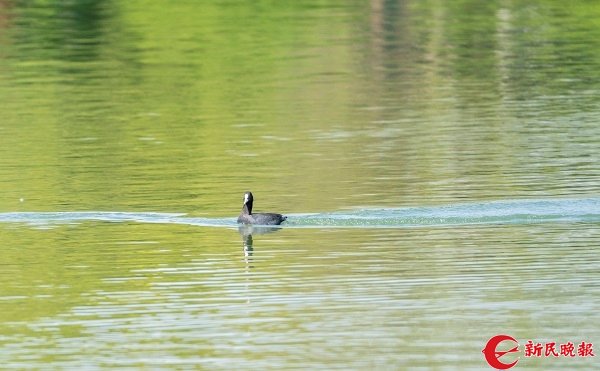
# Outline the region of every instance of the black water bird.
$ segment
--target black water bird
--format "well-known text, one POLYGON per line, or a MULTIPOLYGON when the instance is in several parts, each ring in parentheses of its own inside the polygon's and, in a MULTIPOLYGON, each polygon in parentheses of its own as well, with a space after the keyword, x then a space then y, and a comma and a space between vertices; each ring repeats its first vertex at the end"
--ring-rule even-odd
POLYGON ((248 191, 244 195, 244 202, 243 206, 242 211, 237 220, 238 223, 260 225, 279 225, 288 218, 280 214, 272 213, 252 213, 253 201, 253 197, 252 193, 248 191))

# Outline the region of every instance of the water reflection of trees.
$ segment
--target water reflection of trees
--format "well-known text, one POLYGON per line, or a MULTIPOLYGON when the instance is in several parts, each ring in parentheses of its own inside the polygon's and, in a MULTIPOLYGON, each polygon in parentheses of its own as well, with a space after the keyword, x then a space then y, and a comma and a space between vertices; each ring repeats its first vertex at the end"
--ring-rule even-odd
POLYGON ((98 59, 100 53, 98 48, 103 41, 107 30, 105 21, 109 16, 112 5, 110 0, 78 0, 76 1, 36 2, 21 2, 17 1, 4 4, 10 8, 11 22, 14 29, 13 38, 16 48, 25 48, 19 54, 22 58, 33 59, 76 61, 86 61, 98 59))

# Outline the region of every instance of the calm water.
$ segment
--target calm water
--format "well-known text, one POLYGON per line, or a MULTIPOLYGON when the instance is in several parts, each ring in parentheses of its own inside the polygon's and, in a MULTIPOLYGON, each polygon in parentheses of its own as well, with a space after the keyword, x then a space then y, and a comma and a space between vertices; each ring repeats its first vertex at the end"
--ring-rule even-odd
POLYGON ((481 352, 490 337, 509 333, 522 343, 518 369, 597 369, 596 357, 524 358, 524 342, 593 343, 600 353, 600 259, 596 250, 600 240, 600 74, 600 5, 585 0, 565 4, 553 1, 300 1, 276 3, 237 1, 80 1, 60 2, 0 1, 0 365, 9 369, 106 369, 307 370, 490 369, 481 352), (235 222, 245 190, 255 193, 255 210, 282 212, 290 217, 281 229, 239 228, 235 222))

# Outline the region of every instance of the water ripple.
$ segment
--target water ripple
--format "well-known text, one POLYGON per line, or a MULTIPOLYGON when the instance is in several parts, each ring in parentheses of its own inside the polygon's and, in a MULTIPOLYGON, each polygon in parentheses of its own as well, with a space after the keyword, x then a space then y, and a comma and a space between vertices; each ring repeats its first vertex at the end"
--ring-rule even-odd
MULTIPOLYGON (((290 228, 388 228, 430 226, 455 226, 481 224, 575 223, 579 222, 594 223, 600 221, 600 198, 584 198, 582 199, 548 199, 526 200, 509 200, 439 206, 395 208, 365 209, 313 214, 288 214, 288 221, 281 227, 290 228)), ((22 223, 40 228, 49 228, 62 224, 69 224, 90 221, 123 222, 130 221, 144 223, 177 224, 217 227, 237 227, 236 218, 210 218, 188 217, 184 214, 168 213, 104 212, 10 212, 0 214, 0 223, 22 223)))

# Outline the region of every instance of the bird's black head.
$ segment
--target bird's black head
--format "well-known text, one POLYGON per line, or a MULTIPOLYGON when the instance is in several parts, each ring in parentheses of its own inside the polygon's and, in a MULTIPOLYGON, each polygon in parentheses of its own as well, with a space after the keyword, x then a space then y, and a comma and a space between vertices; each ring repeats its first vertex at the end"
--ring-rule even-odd
POLYGON ((253 200, 253 196, 251 192, 250 191, 246 191, 248 192, 245 192, 244 197, 243 209, 246 208, 248 212, 248 214, 251 214, 252 212, 253 200))

